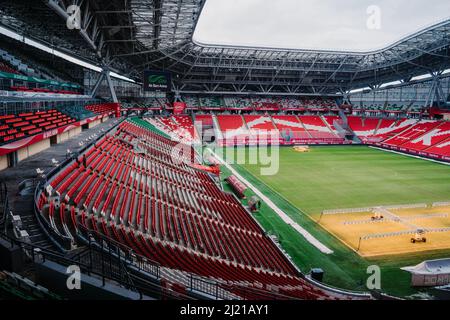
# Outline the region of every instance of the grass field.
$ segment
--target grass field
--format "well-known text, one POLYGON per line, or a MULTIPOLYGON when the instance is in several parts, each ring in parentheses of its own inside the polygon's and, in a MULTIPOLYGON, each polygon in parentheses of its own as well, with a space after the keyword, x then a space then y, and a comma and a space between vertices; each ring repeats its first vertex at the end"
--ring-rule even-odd
POLYGON ((398 155, 365 147, 312 147, 308 153, 298 153, 289 148, 280 148, 280 155, 279 172, 274 176, 261 176, 260 171, 260 166, 247 164, 243 165, 245 169, 295 205, 310 215, 315 216, 325 209, 350 208, 364 206, 371 206, 395 204, 404 204, 445 200, 450 200, 450 167, 430 162, 398 155))
MULTIPOLYGON (((298 153, 289 148, 280 148, 279 172, 274 176, 261 175, 261 164, 239 164, 232 165, 236 170, 268 197, 282 210, 319 240, 335 252, 330 255, 322 254, 291 227, 287 225, 265 204, 255 216, 268 233, 276 235, 285 251, 289 254, 302 271, 307 272, 314 267, 322 267, 325 272, 324 282, 339 287, 354 290, 365 290, 365 282, 367 278, 367 266, 375 264, 382 268, 382 290, 393 295, 407 296, 418 292, 409 286, 410 276, 399 268, 409 265, 414 265, 426 259, 449 257, 450 250, 438 250, 412 253, 387 257, 380 256, 364 259, 316 222, 322 210, 331 209, 402 204, 442 201, 450 201, 450 167, 443 165, 377 150, 362 146, 351 146, 347 147, 312 147, 309 153, 298 153)), ((222 179, 231 174, 224 166, 222 179)), ((236 149, 245 154, 248 149, 236 149)), ((252 192, 248 190, 245 195, 252 196, 252 192)))

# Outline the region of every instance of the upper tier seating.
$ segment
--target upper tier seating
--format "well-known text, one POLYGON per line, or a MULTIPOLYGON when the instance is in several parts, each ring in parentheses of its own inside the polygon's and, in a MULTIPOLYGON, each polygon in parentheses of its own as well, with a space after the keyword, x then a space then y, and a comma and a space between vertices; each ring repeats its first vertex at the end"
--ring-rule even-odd
POLYGON ((1 60, 0 61, 0 71, 3 72, 14 74, 20 74, 20 72, 15 69, 6 62, 1 60))
POLYGON ((102 115, 111 114, 115 111, 115 105, 108 103, 102 104, 85 105, 66 106, 58 107, 58 110, 68 115, 73 118, 78 120, 82 120, 93 117, 98 115, 102 115))
POLYGON ((198 100, 200 100, 200 104, 202 108, 202 109, 206 110, 211 109, 215 109, 222 108, 224 107, 224 103, 221 97, 202 97, 198 100))
POLYGON ((207 277, 221 284, 236 295, 242 294, 241 287, 251 287, 304 299, 333 299, 347 297, 341 294, 333 293, 315 287, 300 276, 298 272, 242 206, 233 195, 222 192, 206 173, 192 168, 190 163, 194 157, 180 154, 178 159, 173 157, 173 148, 177 143, 129 122, 119 124, 118 130, 107 135, 53 178, 38 198, 38 206, 43 216, 56 233, 76 239, 76 230, 82 225, 89 229, 103 234, 131 248, 137 253, 165 267, 207 277))
POLYGON ((286 111, 294 111, 303 108, 302 104, 301 103, 298 99, 288 98, 284 99, 281 99, 280 102, 282 109, 286 111))
POLYGON ((422 113, 425 109, 424 105, 420 103, 413 103, 409 109, 408 108, 408 113, 418 113, 416 114, 422 113))
POLYGON ((385 110, 386 112, 395 113, 399 113, 406 112, 406 111, 408 108, 408 102, 404 102, 404 101, 402 102, 395 102, 387 103, 386 106, 385 110))
POLYGON ((281 106, 280 103, 280 99, 262 98, 256 98, 254 99, 253 100, 253 108, 257 111, 279 111, 281 106))
POLYGON ((252 104, 251 99, 247 98, 236 98, 235 101, 235 108, 243 109, 252 110, 252 104))
POLYGON ((183 100, 186 104, 186 106, 188 109, 197 110, 200 108, 200 103, 199 99, 195 96, 185 96, 184 95, 183 100))
POLYGON ((365 102, 360 102, 353 105, 353 110, 356 111, 360 110, 371 111, 383 111, 385 107, 385 104, 383 103, 377 103, 367 102, 363 101, 365 102))
POLYGON ((326 111, 332 109, 338 109, 336 102, 330 99, 321 99, 318 98, 314 99, 303 99, 301 100, 303 107, 304 107, 313 111, 326 111))
POLYGON ((74 122, 76 120, 56 110, 47 110, 45 111, 22 113, 15 115, 13 114, 0 116, 0 144, 5 144, 44 132, 64 126, 74 122))
POLYGON ((77 91, 68 90, 60 89, 50 89, 48 88, 30 87, 22 85, 20 86, 11 86, 10 89, 12 91, 28 92, 43 93, 61 94, 80 95, 81 93, 77 91))
POLYGON ((97 104, 89 105, 85 106, 86 110, 93 112, 93 113, 98 115, 103 114, 111 114, 115 112, 115 104, 105 103, 103 104, 97 104))

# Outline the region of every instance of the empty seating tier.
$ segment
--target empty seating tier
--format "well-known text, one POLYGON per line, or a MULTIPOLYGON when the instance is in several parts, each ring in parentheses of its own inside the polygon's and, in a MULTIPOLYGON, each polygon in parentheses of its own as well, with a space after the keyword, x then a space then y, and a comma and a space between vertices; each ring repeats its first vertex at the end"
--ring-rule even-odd
POLYGON ((234 196, 223 192, 205 172, 192 168, 193 156, 173 152, 174 147, 180 144, 128 121, 119 125, 116 130, 109 133, 50 180, 39 197, 38 206, 43 216, 58 234, 76 239, 76 230, 81 225, 101 233, 131 248, 137 253, 168 268, 191 273, 218 281, 231 292, 239 295, 241 286, 257 288, 300 298, 335 298, 339 296, 316 288, 302 278, 298 272, 242 206, 234 196))
POLYGON ((6 115, 0 116, 0 144, 4 144, 50 130, 68 125, 76 121, 72 118, 64 114, 57 110, 46 110, 46 111, 23 113, 16 115, 6 115))

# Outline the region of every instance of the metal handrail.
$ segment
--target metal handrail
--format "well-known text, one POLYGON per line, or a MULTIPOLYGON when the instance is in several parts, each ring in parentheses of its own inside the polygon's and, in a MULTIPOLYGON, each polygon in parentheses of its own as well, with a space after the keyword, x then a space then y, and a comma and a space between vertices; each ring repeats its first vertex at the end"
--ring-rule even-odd
MULTIPOLYGON (((109 260, 118 260, 120 266, 127 272, 129 276, 128 280, 133 279, 144 280, 131 270, 135 267, 142 275, 142 272, 149 274, 161 280, 160 264, 150 260, 136 253, 133 249, 106 236, 94 230, 91 230, 81 224, 76 225, 78 238, 89 246, 89 254, 92 255, 92 248, 95 248, 104 254, 107 254, 109 260), (126 254, 123 258, 121 255, 121 250, 126 254)), ((227 298, 225 291, 229 292, 233 289, 240 291, 238 296, 249 297, 256 295, 273 299, 291 300, 299 298, 288 296, 267 290, 263 290, 239 285, 231 285, 224 283, 199 277, 193 274, 189 274, 190 283, 187 289, 198 292, 217 299, 223 299, 227 298)), ((40 213, 37 203, 40 193, 44 184, 42 180, 38 185, 35 191, 35 214, 44 231, 57 245, 61 240, 63 245, 58 244, 65 252, 70 248, 72 239, 56 232, 45 218, 40 213)), ((52 177, 62 170, 65 166, 75 159, 75 157, 68 159, 60 166, 51 171, 47 177, 52 177)), ((105 136, 103 134, 94 141, 81 150, 76 156, 87 150, 105 136)), ((105 135, 115 128, 115 126, 105 133, 105 135)), ((82 259, 80 254, 77 259, 82 259)), ((91 262, 90 266, 93 267, 91 262)))

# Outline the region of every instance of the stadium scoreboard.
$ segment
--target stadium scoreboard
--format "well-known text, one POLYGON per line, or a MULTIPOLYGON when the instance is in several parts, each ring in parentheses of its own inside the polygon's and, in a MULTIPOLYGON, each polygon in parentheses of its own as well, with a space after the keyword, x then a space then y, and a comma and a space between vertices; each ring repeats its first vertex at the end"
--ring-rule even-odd
POLYGON ((153 70, 145 70, 144 73, 144 79, 143 83, 145 92, 171 92, 171 74, 168 72, 153 70))

